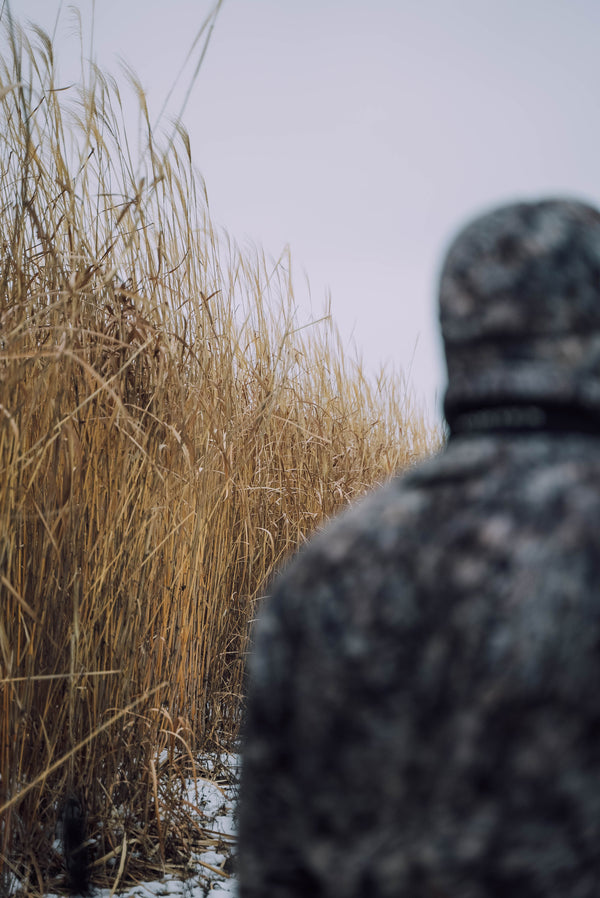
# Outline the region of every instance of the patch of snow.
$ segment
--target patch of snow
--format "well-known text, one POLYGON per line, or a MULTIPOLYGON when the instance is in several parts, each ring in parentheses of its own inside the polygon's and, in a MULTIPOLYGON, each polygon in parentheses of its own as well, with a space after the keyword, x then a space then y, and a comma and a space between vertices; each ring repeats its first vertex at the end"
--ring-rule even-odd
MULTIPOLYGON (((180 896, 184 898, 238 898, 237 882, 231 872, 236 830, 235 811, 240 764, 238 755, 224 755, 220 760, 221 768, 226 767, 229 771, 234 784, 222 786, 204 778, 198 778, 196 782, 190 781, 187 787, 187 799, 196 810, 203 827, 218 836, 218 848, 200 852, 193 856, 190 865, 196 869, 192 876, 184 880, 168 875, 163 880, 140 883, 126 890, 118 889, 115 894, 121 898, 161 898, 165 896, 180 896)), ((111 890, 94 888, 92 893, 95 898, 111 898, 111 890)), ((217 764, 204 762, 203 766, 209 773, 217 768, 217 764)), ((54 894, 47 894, 45 898, 61 898, 54 894)))

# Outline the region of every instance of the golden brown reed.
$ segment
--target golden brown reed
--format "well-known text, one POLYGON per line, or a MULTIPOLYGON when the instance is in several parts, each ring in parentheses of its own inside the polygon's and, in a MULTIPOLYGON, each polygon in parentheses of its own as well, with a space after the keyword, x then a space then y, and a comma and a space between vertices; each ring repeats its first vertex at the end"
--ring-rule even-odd
POLYGON ((174 141, 151 127, 143 91, 135 83, 144 135, 139 160, 130 147, 119 85, 91 66, 68 91, 57 83, 51 41, 37 28, 27 35, 14 28, 4 39, 0 81, 0 885, 17 873, 29 895, 61 882, 62 863, 53 844, 60 801, 73 792, 86 800, 94 843, 94 878, 105 883, 183 864, 192 847, 210 839, 192 822, 183 786, 203 752, 231 747, 239 721, 247 628, 273 569, 324 520, 358 495, 434 448, 439 437, 413 406, 403 379, 389 375, 373 385, 346 356, 330 320, 306 328, 296 325, 289 255, 270 263, 260 251, 244 252, 212 228, 202 181, 194 170, 186 131, 176 123, 174 141))

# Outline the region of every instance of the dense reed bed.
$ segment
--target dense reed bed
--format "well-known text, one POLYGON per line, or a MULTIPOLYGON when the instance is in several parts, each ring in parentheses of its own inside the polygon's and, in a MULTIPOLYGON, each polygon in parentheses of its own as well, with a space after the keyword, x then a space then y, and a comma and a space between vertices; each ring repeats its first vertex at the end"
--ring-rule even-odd
POLYGON ((273 569, 333 512, 433 448, 437 438, 413 407, 402 378, 383 377, 374 385, 345 354, 330 320, 300 328, 295 316, 289 256, 270 262, 260 251, 243 252, 211 226, 203 183, 194 171, 187 132, 178 124, 164 133, 152 129, 143 92, 131 82, 142 122, 140 152, 131 150, 119 84, 91 65, 68 91, 57 81, 51 42, 41 30, 3 33, 0 79, 0 893, 17 877, 30 896, 64 884, 64 870, 55 836, 61 805, 71 794, 87 806, 94 880, 106 884, 185 864, 193 845, 210 837, 191 822, 183 784, 205 754, 231 747, 240 720, 247 630, 273 569))

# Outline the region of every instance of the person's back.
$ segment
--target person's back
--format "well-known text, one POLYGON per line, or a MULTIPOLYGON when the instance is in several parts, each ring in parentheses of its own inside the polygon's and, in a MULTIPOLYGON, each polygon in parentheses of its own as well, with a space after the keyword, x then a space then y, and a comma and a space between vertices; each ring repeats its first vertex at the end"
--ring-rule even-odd
POLYGON ((600 214, 578 203, 551 202, 507 207, 478 220, 459 236, 449 253, 441 280, 441 315, 449 367, 446 413, 452 437, 441 455, 392 482, 336 520, 286 568, 261 616, 251 663, 240 804, 239 874, 241 897, 434 898, 592 898, 600 887, 600 578, 600 214))

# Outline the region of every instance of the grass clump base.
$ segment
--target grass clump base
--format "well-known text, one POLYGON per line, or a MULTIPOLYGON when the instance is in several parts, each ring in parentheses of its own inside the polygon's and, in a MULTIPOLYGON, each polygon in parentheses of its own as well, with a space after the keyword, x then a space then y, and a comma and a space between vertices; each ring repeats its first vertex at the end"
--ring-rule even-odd
POLYGON ((26 33, 13 26, 4 33, 0 81, 0 892, 17 879, 28 896, 65 886, 65 872, 56 827, 66 800, 85 806, 93 882, 110 886, 174 867, 183 869, 195 844, 206 839, 185 801, 186 781, 198 773, 198 756, 232 747, 239 723, 248 625, 274 568, 332 513, 433 448, 436 437, 411 406, 403 380, 384 376, 374 386, 345 355, 330 320, 300 328, 295 317, 289 254, 271 262, 259 251, 244 252, 212 228, 203 183, 194 170, 187 133, 178 122, 165 133, 151 126, 143 90, 130 78, 139 107, 140 151, 131 152, 119 84, 90 64, 77 85, 64 90, 57 77, 51 40, 38 28, 26 33))

